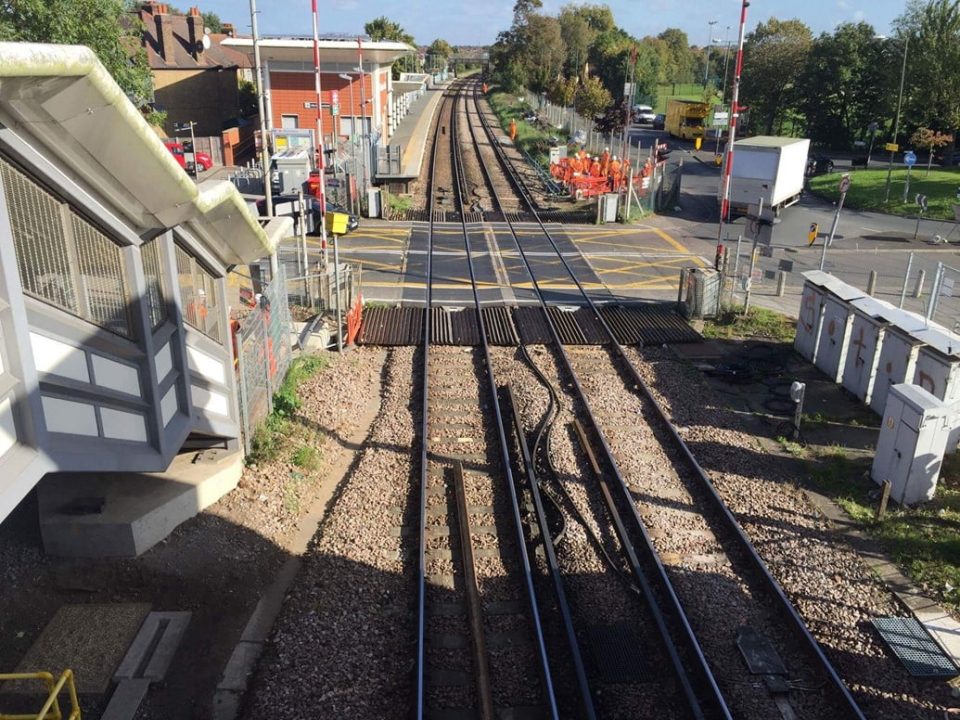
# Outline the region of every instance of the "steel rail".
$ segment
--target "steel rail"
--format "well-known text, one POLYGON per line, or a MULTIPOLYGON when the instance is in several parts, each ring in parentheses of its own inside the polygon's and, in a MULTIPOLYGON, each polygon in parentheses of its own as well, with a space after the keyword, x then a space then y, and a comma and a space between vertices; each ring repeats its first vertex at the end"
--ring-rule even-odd
MULTIPOLYGON (((627 371, 630 378, 642 392, 642 397, 652 404, 658 416, 668 429, 670 434, 726 525, 749 560, 775 598, 808 651, 812 653, 853 718, 864 720, 864 715, 846 685, 840 677, 779 583, 774 577, 742 527, 720 495, 708 474, 704 471, 649 387, 628 357, 624 349, 569 265, 539 216, 528 192, 504 153, 492 136, 492 130, 481 112, 481 121, 518 191, 527 197, 530 210, 540 228, 551 244, 564 267, 602 326, 617 356, 627 371)), ((518 240, 518 246, 526 262, 526 257, 518 240)))
MULTIPOLYGON (((425 310, 422 341, 422 392, 421 401, 422 413, 420 433, 421 450, 420 455, 420 498, 418 596, 418 628, 416 672, 416 720, 423 720, 425 699, 424 692, 426 621, 425 609, 426 595, 426 539, 428 472, 428 448, 429 354, 432 335, 431 318, 432 296, 432 262, 436 169, 438 149, 440 142, 437 134, 432 152, 429 197, 427 256, 425 276, 425 310)), ((442 117, 442 107, 437 122, 442 117)))
MULTIPOLYGON (((637 564, 631 562, 631 568, 644 597, 693 717, 698 718, 707 717, 702 704, 707 701, 713 710, 713 714, 728 720, 731 715, 701 648, 644 525, 611 449, 599 427, 551 316, 547 310, 548 305, 522 243, 512 222, 506 221, 529 274, 553 342, 596 434, 602 445, 605 458, 618 482, 618 488, 630 511, 634 529, 640 533, 660 586, 668 601, 672 619, 679 627, 680 639, 684 641, 688 658, 694 665, 699 688, 694 688, 690 677, 694 672, 685 666, 649 579, 637 564)), ((525 198, 532 213, 539 220, 534 203, 518 179, 476 101, 477 93, 474 88, 474 99, 481 123, 499 159, 525 198)), ((603 319, 575 276, 550 235, 540 223, 551 244, 601 323, 603 319)), ((492 194, 502 213, 503 209, 499 196, 491 182, 492 194)), ((489 176, 489 169, 481 162, 482 171, 489 176)))
MULTIPOLYGON (((495 376, 490 356, 488 340, 473 263, 470 236, 465 212, 461 212, 461 223, 463 228, 465 250, 485 364, 487 371, 488 389, 491 395, 500 447, 500 456, 511 501, 514 524, 517 534, 517 542, 523 568, 525 586, 529 600, 532 628, 535 636, 542 680, 551 719, 560 720, 556 697, 533 580, 533 571, 526 545, 523 524, 510 459, 504 420, 500 407, 495 376)), ((467 194, 466 179, 458 133, 458 104, 460 99, 459 92, 453 103, 450 137, 453 151, 454 178, 462 210, 467 194)))

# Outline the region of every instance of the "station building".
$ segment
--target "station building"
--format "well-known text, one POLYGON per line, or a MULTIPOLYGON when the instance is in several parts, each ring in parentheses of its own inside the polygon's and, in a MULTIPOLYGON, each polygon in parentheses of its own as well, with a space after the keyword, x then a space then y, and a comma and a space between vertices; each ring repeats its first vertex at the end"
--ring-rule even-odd
MULTIPOLYGON (((387 143, 409 104, 404 92, 395 93, 390 69, 394 61, 416 50, 402 42, 337 37, 320 39, 319 46, 323 131, 325 144, 332 138, 345 138, 357 133, 367 135, 372 146, 387 143), (334 116, 332 105, 338 105, 338 113, 334 116)), ((271 128, 316 130, 316 104, 314 46, 313 37, 265 37, 258 42, 271 128)), ((252 61, 254 51, 252 38, 236 37, 223 40, 224 47, 246 53, 252 61)))
POLYGON ((230 182, 193 182, 88 48, 0 42, 0 450, 0 521, 48 473, 143 473, 165 471, 188 440, 205 439, 226 449, 236 448, 240 428, 224 277, 233 267, 271 254, 288 227, 282 220, 264 226, 250 212, 230 182))

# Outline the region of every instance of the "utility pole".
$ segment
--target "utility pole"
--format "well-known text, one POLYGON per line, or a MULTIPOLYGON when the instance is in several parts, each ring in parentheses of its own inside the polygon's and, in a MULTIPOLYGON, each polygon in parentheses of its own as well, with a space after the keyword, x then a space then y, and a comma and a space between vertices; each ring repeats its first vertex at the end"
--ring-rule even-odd
POLYGON ((361 84, 360 88, 361 104, 361 159, 363 175, 363 189, 361 195, 361 205, 362 199, 366 194, 369 183, 367 148, 365 82, 365 75, 363 67, 362 48, 362 40, 358 36, 357 40, 358 50, 358 68, 360 75, 361 84))
POLYGON ((324 170, 325 160, 323 142, 323 134, 319 42, 318 25, 318 7, 317 0, 312 0, 313 42, 313 51, 315 70, 315 84, 317 111, 316 121, 317 145, 317 161, 319 188, 321 239, 321 247, 326 258, 327 235, 326 228, 326 194, 324 170))
POLYGON ((706 88, 708 84, 709 74, 709 64, 710 52, 712 41, 712 27, 719 22, 716 20, 710 20, 708 23, 708 42, 706 48, 706 52, 704 76, 704 88, 706 88))
MULTIPOLYGON (((260 54, 256 4, 256 0, 250 0, 251 25, 253 38, 255 72, 257 77, 258 95, 258 107, 261 135, 261 166, 264 186, 266 215, 271 218, 274 214, 270 169, 270 132, 271 122, 265 109, 265 81, 260 54)), ((276 251, 270 257, 271 277, 275 276, 279 269, 276 251)))

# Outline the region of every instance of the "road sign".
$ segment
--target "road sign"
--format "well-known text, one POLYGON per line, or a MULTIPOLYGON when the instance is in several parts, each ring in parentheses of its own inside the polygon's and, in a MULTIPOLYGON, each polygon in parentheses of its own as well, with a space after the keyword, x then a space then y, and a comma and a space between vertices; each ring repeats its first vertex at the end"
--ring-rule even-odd
POLYGON ((885 144, 885 150, 886 150, 890 152, 897 152, 899 149, 899 145, 895 143, 889 143, 885 144))
POLYGON ((914 152, 909 150, 904 153, 904 157, 903 162, 907 167, 911 167, 916 164, 917 158, 914 152))
POLYGON ((840 194, 845 194, 849 190, 850 184, 850 178, 849 174, 844 174, 841 178, 839 184, 839 190, 840 194))
POLYGON ((339 105, 339 94, 337 90, 331 90, 330 96, 330 101, 331 105, 339 105))
POLYGON ((728 125, 729 119, 729 112, 723 111, 714 112, 713 117, 712 125, 715 127, 724 127, 728 125))
POLYGON ((331 114, 334 116, 338 116, 340 112, 340 105, 338 104, 332 104, 330 110, 331 108, 331 114))
POLYGON ((819 227, 818 223, 811 223, 808 235, 808 246, 812 245, 818 236, 819 232, 819 227))

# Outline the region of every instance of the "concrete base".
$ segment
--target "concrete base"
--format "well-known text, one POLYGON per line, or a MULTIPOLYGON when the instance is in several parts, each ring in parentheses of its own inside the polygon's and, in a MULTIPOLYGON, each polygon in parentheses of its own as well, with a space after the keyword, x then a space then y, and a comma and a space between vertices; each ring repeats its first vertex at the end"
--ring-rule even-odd
POLYGON ((161 473, 56 473, 46 476, 38 486, 40 525, 46 553, 53 555, 75 557, 136 557, 169 535, 178 525, 197 514, 236 487, 243 470, 241 450, 206 450, 201 452, 185 452, 177 456, 166 471, 161 473))

